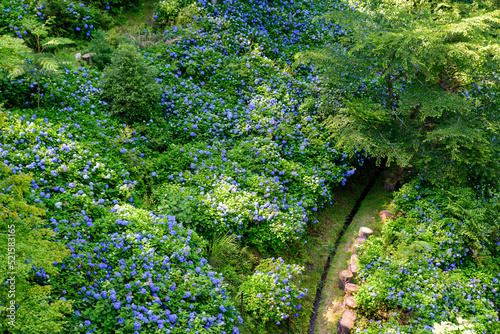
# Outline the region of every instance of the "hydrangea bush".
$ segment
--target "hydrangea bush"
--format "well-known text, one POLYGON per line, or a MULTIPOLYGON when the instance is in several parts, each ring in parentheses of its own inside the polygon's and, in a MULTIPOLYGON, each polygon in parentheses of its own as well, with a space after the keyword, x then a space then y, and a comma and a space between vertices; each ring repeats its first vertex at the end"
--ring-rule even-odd
POLYGON ((298 287, 297 275, 298 277, 304 269, 301 266, 286 264, 282 258, 273 259, 267 259, 257 266, 254 272, 241 287, 241 292, 244 296, 246 309, 261 326, 274 323, 278 325, 291 317, 297 317, 301 311, 301 303, 300 299, 306 295, 308 289, 302 290, 298 287))
POLYGON ((498 223, 498 199, 495 194, 487 195, 483 188, 483 197, 478 197, 477 191, 459 187, 451 187, 446 191, 427 186, 425 182, 414 181, 407 184, 396 194, 394 202, 399 216, 386 222, 380 238, 370 238, 360 256, 361 269, 360 278, 362 285, 356 297, 363 315, 370 319, 369 323, 360 322, 360 327, 371 333, 377 333, 381 330, 397 329, 415 333, 434 329, 434 324, 457 323, 458 319, 467 319, 467 328, 478 333, 497 332, 500 328, 498 312, 500 271, 496 260, 500 244, 493 226, 498 223))
MULTIPOLYGON (((60 225, 61 232, 69 236, 66 243, 71 252, 70 258, 57 265, 61 268, 61 275, 52 280, 54 289, 65 299, 73 299, 76 316, 68 327, 74 332, 86 333, 104 329, 117 333, 149 333, 159 330, 171 333, 202 332, 209 329, 222 333, 238 333, 238 317, 226 294, 222 276, 213 271, 202 255, 204 241, 194 232, 186 229, 171 216, 159 217, 126 204, 122 206, 116 206, 87 228, 82 228, 64 221, 60 225), (101 232, 106 225, 106 235, 101 232)), ((86 222, 82 216, 82 225, 86 222)))

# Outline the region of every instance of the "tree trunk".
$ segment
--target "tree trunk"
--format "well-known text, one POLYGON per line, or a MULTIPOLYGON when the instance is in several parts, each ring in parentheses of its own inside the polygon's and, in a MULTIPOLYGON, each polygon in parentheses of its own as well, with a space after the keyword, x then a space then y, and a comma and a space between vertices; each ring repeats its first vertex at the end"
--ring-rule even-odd
POLYGON ((344 310, 341 315, 341 318, 344 318, 352 320, 354 323, 357 317, 356 313, 350 310, 344 310))
POLYGON ((357 272, 358 272, 358 268, 356 264, 350 264, 347 266, 347 270, 351 271, 353 275, 353 277, 356 276, 357 272))
POLYGON ((373 230, 367 227, 361 227, 359 231, 359 236, 362 237, 366 238, 368 239, 372 234, 373 236, 373 230))
POLYGON ((340 334, 349 334, 351 333, 351 329, 354 325, 354 322, 348 318, 340 318, 337 324, 337 333, 340 334))
POLYGON ((347 283, 345 286, 345 290, 348 296, 352 296, 357 293, 359 289, 359 285, 351 283, 347 283))
POLYGON ((350 296, 346 296, 344 299, 344 304, 347 308, 352 310, 357 308, 357 303, 354 298, 355 297, 350 296))
POLYGON ((385 223, 387 219, 388 219, 392 216, 392 212, 389 210, 384 210, 379 213, 379 215, 380 219, 385 223))
POLYGON ((339 289, 344 290, 347 283, 353 283, 353 273, 347 270, 342 270, 339 274, 339 289))

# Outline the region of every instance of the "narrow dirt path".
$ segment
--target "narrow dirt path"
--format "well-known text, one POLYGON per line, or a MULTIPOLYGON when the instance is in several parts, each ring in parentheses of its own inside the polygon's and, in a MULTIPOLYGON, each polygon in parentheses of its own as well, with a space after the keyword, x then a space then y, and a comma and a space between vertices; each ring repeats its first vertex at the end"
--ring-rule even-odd
POLYGON ((350 230, 353 221, 365 199, 377 181, 380 177, 382 169, 378 167, 378 170, 367 185, 365 187, 363 191, 356 201, 354 206, 349 214, 346 218, 339 234, 325 264, 320 284, 318 286, 315 297, 313 311, 310 318, 308 334, 314 334, 316 331, 316 327, 318 320, 318 315, 320 315, 320 307, 325 296, 330 294, 330 291, 323 291, 325 287, 330 287, 328 277, 331 271, 332 263, 336 267, 338 263, 331 260, 335 260, 339 249, 344 254, 344 249, 339 247, 344 239, 346 231, 350 230))
POLYGON ((342 311, 342 303, 344 292, 338 289, 338 274, 341 270, 345 269, 350 259, 352 242, 355 236, 357 236, 361 226, 365 226, 371 228, 374 232, 374 236, 380 235, 382 224, 378 214, 381 210, 391 209, 392 203, 392 196, 383 189, 383 176, 379 174, 377 178, 370 183, 367 187, 365 196, 361 196, 359 201, 360 203, 350 221, 345 227, 345 232, 338 238, 336 251, 332 256, 328 270, 324 273, 325 279, 321 293, 319 297, 314 326, 310 327, 309 334, 330 334, 336 332, 336 324, 342 311))

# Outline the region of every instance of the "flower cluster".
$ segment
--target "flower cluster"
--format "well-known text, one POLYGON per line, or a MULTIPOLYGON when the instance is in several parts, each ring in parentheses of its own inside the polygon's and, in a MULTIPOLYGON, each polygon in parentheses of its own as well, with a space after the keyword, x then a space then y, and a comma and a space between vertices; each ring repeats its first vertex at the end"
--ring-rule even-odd
POLYGON ((52 288, 66 299, 74 300, 75 316, 69 326, 75 332, 92 332, 98 329, 107 328, 111 330, 141 333, 159 330, 172 333, 184 333, 190 331, 216 330, 222 333, 238 333, 238 318, 225 292, 223 277, 214 271, 202 256, 203 240, 195 233, 176 223, 174 216, 160 217, 128 205, 116 206, 104 213, 95 223, 85 228, 85 216, 77 218, 78 224, 62 221, 58 222, 61 233, 67 236, 66 243, 72 254, 60 265, 61 274, 52 279, 52 288))
POLYGON ((242 286, 242 292, 246 301, 245 303, 247 310, 263 323, 274 323, 279 324, 286 319, 299 316, 301 308, 300 299, 306 295, 307 289, 302 291, 297 286, 297 277, 303 269, 299 266, 286 264, 282 258, 264 260, 256 269, 255 272, 242 286))

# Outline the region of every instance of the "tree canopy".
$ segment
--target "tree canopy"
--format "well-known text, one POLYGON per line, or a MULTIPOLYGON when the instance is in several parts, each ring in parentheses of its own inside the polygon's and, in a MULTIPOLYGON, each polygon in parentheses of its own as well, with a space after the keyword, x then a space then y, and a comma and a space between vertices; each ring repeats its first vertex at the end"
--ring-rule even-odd
POLYGON ((491 5, 466 4, 453 2, 405 1, 362 2, 358 5, 351 4, 355 18, 351 22, 352 33, 343 38, 340 45, 301 54, 299 60, 309 59, 326 65, 322 85, 325 92, 322 107, 326 127, 329 136, 335 138, 338 147, 352 154, 363 149, 369 154, 405 166, 414 166, 431 181, 438 182, 445 180, 464 180, 471 176, 495 178, 499 171, 497 136, 499 127, 497 112, 499 104, 495 97, 499 87, 498 72, 500 49, 498 35, 500 24, 500 12, 491 5))

